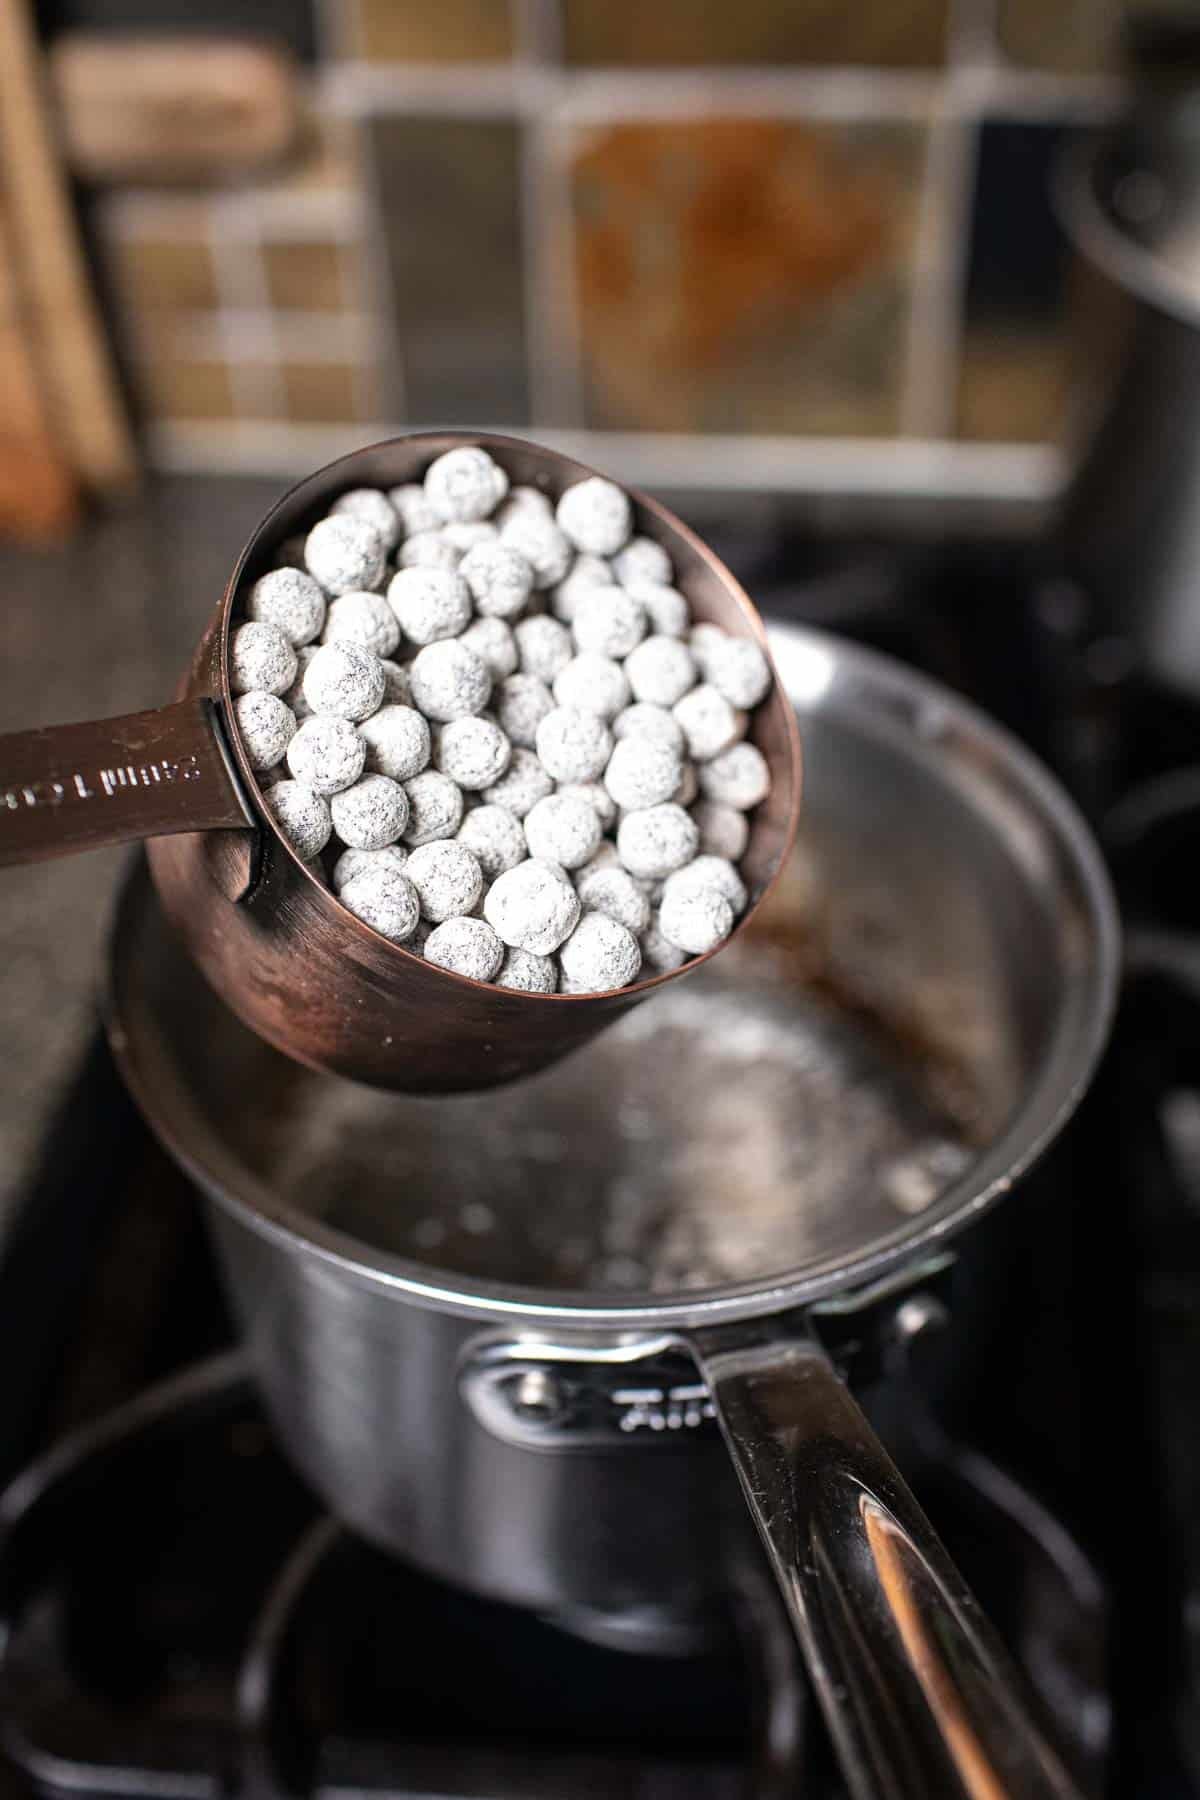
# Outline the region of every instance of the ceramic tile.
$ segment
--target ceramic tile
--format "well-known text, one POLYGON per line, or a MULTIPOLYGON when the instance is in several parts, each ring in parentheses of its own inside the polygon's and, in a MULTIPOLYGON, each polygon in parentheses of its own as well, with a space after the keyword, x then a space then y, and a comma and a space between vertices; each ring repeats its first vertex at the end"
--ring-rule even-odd
POLYGON ((394 117, 375 120, 372 134, 387 260, 390 269, 399 353, 404 372, 404 415, 414 421, 455 423, 524 422, 528 415, 520 210, 518 128, 509 121, 394 117))
POLYGON ((484 62, 508 59, 514 47, 510 5, 504 0, 349 0, 357 13, 357 29, 350 28, 358 53, 372 62, 484 62))
POLYGON ((171 420, 191 421, 232 419, 236 411, 231 375, 227 364, 215 359, 174 357, 168 360, 149 362, 143 369, 143 384, 147 408, 152 414, 171 420))
POLYGON ((321 311, 341 311, 353 303, 343 251, 337 243, 315 240, 264 243, 262 254, 267 291, 271 305, 284 310, 321 311))
POLYGON ((218 302, 216 277, 212 255, 208 242, 149 236, 119 236, 111 242, 110 256, 116 284, 125 303, 134 313, 201 312, 215 308, 218 302))
POLYGON ((765 120, 721 119, 616 126, 594 132, 581 141, 573 169, 577 277, 589 423, 598 427, 693 432, 889 433, 897 429, 918 189, 924 160, 924 131, 913 125, 850 126, 765 120))
POLYGON ((296 423, 340 424, 358 422, 363 414, 358 395, 358 372, 353 366, 330 362, 292 360, 283 364, 280 369, 286 417, 296 423))
POLYGON ((694 0, 562 0, 564 47, 568 62, 589 65, 854 64, 917 67, 941 63, 945 52, 948 0, 861 0, 854 6, 831 0, 740 0, 738 5, 703 5, 694 0))

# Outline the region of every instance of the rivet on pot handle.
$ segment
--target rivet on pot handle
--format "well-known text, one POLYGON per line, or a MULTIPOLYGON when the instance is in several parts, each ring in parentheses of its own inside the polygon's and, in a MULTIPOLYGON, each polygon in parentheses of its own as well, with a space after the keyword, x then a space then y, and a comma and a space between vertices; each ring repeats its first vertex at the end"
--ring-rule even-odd
POLYGON ((926 1800, 932 1795, 988 1800, 1060 1800, 1076 1791, 1028 1717, 1005 1653, 918 1505, 824 1353, 808 1338, 747 1344, 743 1336, 699 1333, 690 1338, 749 1506, 794 1624, 851 1791, 862 1800, 926 1800))

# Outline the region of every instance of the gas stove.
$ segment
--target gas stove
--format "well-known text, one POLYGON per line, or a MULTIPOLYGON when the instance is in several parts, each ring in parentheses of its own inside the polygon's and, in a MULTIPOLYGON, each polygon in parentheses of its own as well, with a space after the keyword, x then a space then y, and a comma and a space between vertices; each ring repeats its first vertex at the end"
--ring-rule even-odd
MULTIPOLYGON (((305 1796, 502 1797, 838 1795, 839 1777, 781 1611, 757 1556, 737 1566, 725 1633, 694 1655, 653 1655, 588 1639, 562 1621, 479 1599, 390 1559, 331 1520, 282 1456, 248 1378, 215 1275, 194 1191, 144 1131, 98 1034, 64 1099, 0 1264, 0 1744, 0 1793, 198 1799, 236 1792, 305 1796)), ((1200 779, 1179 775, 1187 723, 1135 688, 1117 644, 1088 641, 1085 607, 1020 544, 864 548, 836 556, 780 540, 769 555, 726 551, 766 610, 819 623, 901 656, 975 697, 1051 760, 1107 835, 1134 929, 1126 993, 1110 1054, 1092 1096, 1045 1164, 960 1244, 946 1322, 863 1397, 876 1424, 1023 1671, 1039 1718, 1087 1794, 1200 1794, 1200 1440, 1193 1399, 1200 1373, 1200 903, 1180 899, 1200 833, 1200 779)))

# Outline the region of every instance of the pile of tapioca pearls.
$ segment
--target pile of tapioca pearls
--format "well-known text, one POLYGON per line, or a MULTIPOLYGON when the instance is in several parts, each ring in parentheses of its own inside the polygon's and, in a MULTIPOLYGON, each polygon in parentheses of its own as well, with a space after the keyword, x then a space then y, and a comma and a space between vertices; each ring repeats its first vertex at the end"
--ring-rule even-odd
POLYGON ((565 489, 556 506, 536 488, 515 487, 484 449, 464 446, 436 458, 421 485, 349 491, 248 590, 229 653, 238 727, 279 829, 354 914, 387 937, 452 972, 526 993, 588 993, 618 988, 719 946, 748 900, 737 865, 748 843, 747 813, 767 796, 766 760, 745 738, 749 713, 769 692, 771 669, 756 643, 692 621, 665 550, 633 532, 630 500, 616 484, 594 476, 565 489))

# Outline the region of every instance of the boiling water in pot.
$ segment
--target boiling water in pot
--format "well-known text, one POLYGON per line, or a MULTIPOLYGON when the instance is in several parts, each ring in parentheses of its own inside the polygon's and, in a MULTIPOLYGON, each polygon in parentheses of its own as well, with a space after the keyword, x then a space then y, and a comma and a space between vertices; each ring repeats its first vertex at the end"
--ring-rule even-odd
POLYGON ((468 1278, 612 1294, 694 1289, 781 1272, 838 1244, 842 1216, 849 1234, 888 1229, 932 1200, 970 1160, 971 1144, 995 1124, 952 1051, 953 1021, 979 1027, 956 994, 923 993, 923 1017, 911 1014, 908 1031, 882 1028, 889 990, 908 995, 903 934, 889 938, 878 908, 839 913, 839 942, 823 939, 815 896, 796 892, 804 868, 797 862, 755 933, 687 983, 669 987, 588 1047, 544 1075, 482 1095, 418 1100, 307 1080, 273 1116, 254 1159, 289 1200, 368 1245, 468 1278), (935 1014, 944 1043, 933 1043, 928 1026, 935 1014))

